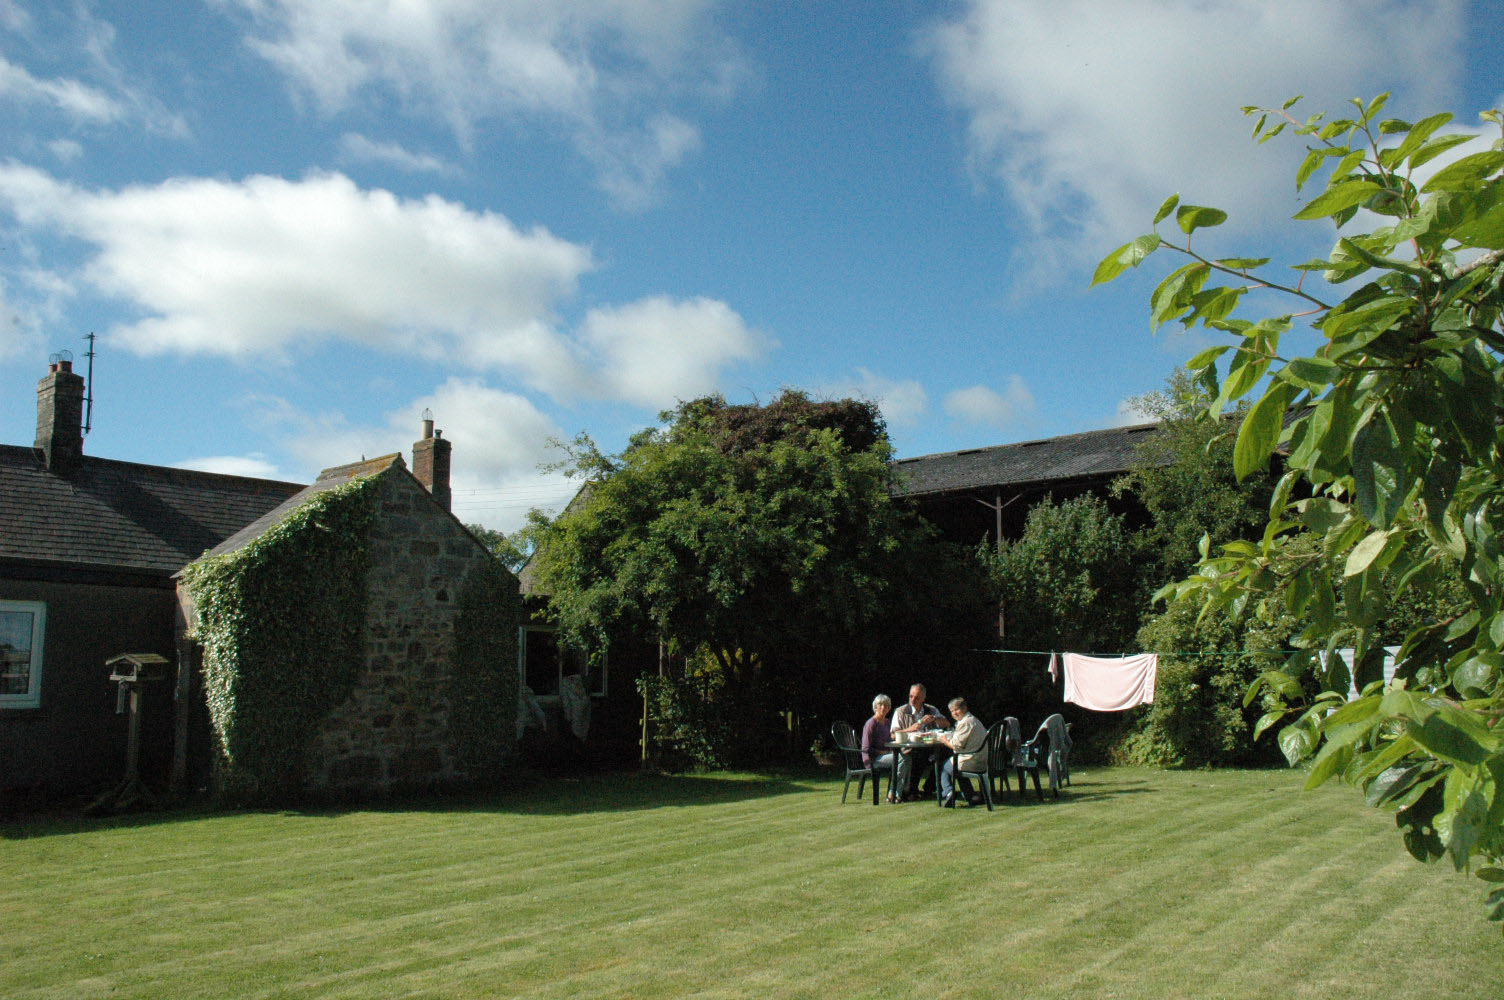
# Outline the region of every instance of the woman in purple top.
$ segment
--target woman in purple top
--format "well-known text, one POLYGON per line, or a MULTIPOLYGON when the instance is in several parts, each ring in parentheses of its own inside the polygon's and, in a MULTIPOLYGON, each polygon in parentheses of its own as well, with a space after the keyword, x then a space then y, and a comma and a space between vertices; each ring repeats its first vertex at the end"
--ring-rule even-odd
MULTIPOLYGON (((874 699, 872 706, 874 715, 865 724, 862 732, 861 747, 864 764, 873 768, 875 782, 877 771, 890 770, 895 766, 895 754, 891 752, 884 752, 885 746, 890 740, 890 730, 889 715, 893 706, 890 697, 885 694, 879 694, 874 699)), ((888 802, 896 801, 890 793, 888 802)))

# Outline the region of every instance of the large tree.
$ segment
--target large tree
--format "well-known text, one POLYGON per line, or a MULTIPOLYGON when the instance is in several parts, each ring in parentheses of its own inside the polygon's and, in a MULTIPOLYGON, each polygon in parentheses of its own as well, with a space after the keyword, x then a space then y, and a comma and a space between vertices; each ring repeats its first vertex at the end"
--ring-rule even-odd
MULTIPOLYGON (((1242 414, 1235 410, 1215 414, 1207 412, 1219 392, 1184 369, 1172 374, 1163 389, 1134 399, 1136 409, 1159 420, 1161 429, 1142 444, 1133 469, 1113 483, 1114 496, 1129 496, 1142 504, 1146 518, 1132 534, 1134 576, 1146 586, 1137 593, 1143 623, 1134 647, 1160 654, 1155 702, 1132 717, 1131 728, 1111 751, 1114 759, 1129 763, 1185 767, 1268 763, 1270 751, 1249 738, 1258 712, 1242 704, 1247 682, 1270 665, 1270 654, 1254 650, 1267 645, 1267 631, 1225 615, 1200 616, 1184 607, 1163 608, 1148 598, 1162 585, 1183 578, 1197 566, 1203 537, 1212 547, 1250 536, 1262 528, 1275 482, 1273 471, 1262 469, 1240 482, 1234 472, 1232 435, 1242 414)), ((1273 641, 1276 650, 1284 644, 1284 635, 1273 641)))
POLYGON ((488 528, 478 523, 471 523, 464 525, 482 544, 514 574, 520 571, 530 558, 533 548, 533 540, 527 527, 522 528, 510 535, 498 530, 488 528))
MULTIPOLYGON (((1250 687, 1248 698, 1264 696, 1269 710, 1260 727, 1295 716, 1279 737, 1292 762, 1311 757, 1309 786, 1338 775, 1366 789, 1369 802, 1394 810, 1408 850, 1421 861, 1448 857, 1460 871, 1483 860, 1480 877, 1504 883, 1504 489, 1504 141, 1436 168, 1443 154, 1476 137, 1443 130, 1452 116, 1440 113, 1415 122, 1380 117, 1384 94, 1345 117, 1296 119, 1289 109, 1250 109, 1260 142, 1287 130, 1306 138, 1308 152, 1296 176, 1297 189, 1324 172, 1325 183, 1294 219, 1337 224, 1337 243, 1327 257, 1295 265, 1295 280, 1267 276, 1268 257, 1206 257, 1192 243, 1196 230, 1225 221, 1223 211, 1168 199, 1155 216, 1155 226, 1174 214, 1183 242, 1149 233, 1114 251, 1099 265, 1094 281, 1109 280, 1157 251, 1175 251, 1188 259, 1159 285, 1150 300, 1153 321, 1201 325, 1235 341, 1200 354, 1189 365, 1210 380, 1226 355, 1214 411, 1248 395, 1255 399, 1235 438, 1234 463, 1239 477, 1255 473, 1281 448, 1289 470, 1278 484, 1261 537, 1207 550, 1195 575, 1167 589, 1168 595, 1272 619, 1287 611, 1306 623, 1293 641, 1302 651, 1250 687), (1393 685, 1378 676, 1386 634, 1385 607, 1416 593, 1424 612, 1402 638, 1393 685), (1233 314, 1253 288, 1286 296, 1292 312, 1249 322, 1233 314), (1300 319, 1324 341, 1311 356, 1281 354, 1282 337, 1300 319), (1331 653, 1353 648, 1351 665, 1331 653), (1346 698, 1351 677, 1360 695, 1346 698)), ((1504 921, 1504 887, 1488 895, 1489 918, 1504 921)))
POLYGON ((1257 470, 1240 482, 1233 468, 1232 432, 1236 430, 1237 412, 1211 414, 1207 411, 1219 393, 1183 370, 1172 374, 1163 389, 1133 399, 1136 410, 1159 421, 1159 431, 1141 443, 1132 469, 1112 484, 1113 496, 1129 496, 1143 506, 1146 517, 1133 534, 1135 576, 1150 584, 1145 596, 1162 585, 1187 575, 1199 560, 1199 545, 1205 535, 1213 546, 1248 536, 1265 521, 1275 479, 1268 469, 1257 470))
POLYGON ((895 502, 889 492, 891 448, 880 415, 871 403, 849 400, 818 402, 790 390, 766 405, 732 406, 717 396, 693 400, 664 415, 664 425, 639 433, 620 456, 603 455, 585 438, 577 440, 573 469, 591 482, 589 488, 540 537, 536 565, 561 627, 575 641, 597 650, 622 630, 661 639, 714 676, 701 676, 699 688, 742 714, 736 725, 757 731, 783 708, 821 716, 861 710, 870 699, 884 651, 873 639, 896 620, 913 621, 912 595, 939 593, 921 573, 945 574, 951 554, 932 540, 921 520, 895 502))

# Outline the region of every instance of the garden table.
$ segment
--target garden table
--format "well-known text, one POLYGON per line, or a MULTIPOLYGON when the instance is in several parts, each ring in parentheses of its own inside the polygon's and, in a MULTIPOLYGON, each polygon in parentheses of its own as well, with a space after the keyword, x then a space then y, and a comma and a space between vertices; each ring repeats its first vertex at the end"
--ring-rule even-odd
MULTIPOLYGON (((915 764, 934 768, 932 780, 935 791, 937 802, 940 802, 940 766, 952 751, 936 737, 903 743, 891 740, 883 745, 884 750, 916 756, 915 764)), ((894 795, 898 766, 895 758, 895 766, 890 770, 889 789, 890 798, 894 795)))

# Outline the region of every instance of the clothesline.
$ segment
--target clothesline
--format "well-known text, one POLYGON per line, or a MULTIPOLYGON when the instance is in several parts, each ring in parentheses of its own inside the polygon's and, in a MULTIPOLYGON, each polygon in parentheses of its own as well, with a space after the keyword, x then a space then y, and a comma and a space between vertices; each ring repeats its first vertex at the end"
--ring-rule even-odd
MULTIPOLYGON (((1269 654, 1292 654, 1300 652, 1318 652, 1315 650, 1275 649, 1269 650, 1219 651, 1196 651, 1162 652, 1157 654, 1165 657, 1222 656, 1226 657, 1268 653, 1269 654)), ((1003 654, 1038 655, 1047 656, 1060 651, 1054 650, 977 649, 973 651, 1003 654)), ((1138 653, 1114 652, 1112 653, 1094 653, 1086 655, 1102 658, 1123 657, 1136 655, 1138 653)))
MULTIPOLYGON (((1063 682, 1063 700, 1096 711, 1121 711, 1153 702, 1160 657, 1215 657, 1242 656, 1260 652, 1272 654, 1298 653, 1319 653, 1324 666, 1328 660, 1325 652, 1312 650, 1212 651, 1185 651, 1173 653, 1086 654, 1045 650, 977 649, 973 651, 1026 656, 1047 656, 1051 683, 1063 682)), ((1393 677, 1398 647, 1385 647, 1385 684, 1393 677)), ((1342 651, 1350 661, 1356 653, 1349 649, 1342 651)), ((1357 697, 1356 679, 1352 677, 1352 696, 1357 697)))

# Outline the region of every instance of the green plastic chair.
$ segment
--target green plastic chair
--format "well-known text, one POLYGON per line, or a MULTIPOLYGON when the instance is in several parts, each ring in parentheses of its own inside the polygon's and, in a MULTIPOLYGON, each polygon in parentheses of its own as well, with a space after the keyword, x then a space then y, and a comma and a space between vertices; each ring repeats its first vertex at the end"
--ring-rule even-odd
POLYGON ((831 728, 831 735, 836 748, 842 757, 845 770, 845 781, 842 794, 842 804, 846 802, 849 784, 854 776, 859 780, 858 794, 859 798, 863 793, 866 781, 870 779, 872 783, 872 799, 874 807, 879 804, 879 779, 876 772, 891 770, 887 767, 874 768, 863 761, 862 752, 852 727, 844 721, 836 721, 831 728))
MULTIPOLYGON (((1037 797, 1042 801, 1043 797, 1039 776, 1040 761, 1036 755, 1034 741, 1029 744, 1022 744, 1020 725, 1016 717, 1007 717, 1004 721, 1006 726, 1005 749, 1006 767, 1014 770, 1017 776, 1020 798, 1026 795, 1025 775, 1031 776, 1037 797)), ((1004 784, 1008 783, 1006 769, 1003 772, 1004 784)))
POLYGON ((1061 786, 1070 784, 1069 765, 1069 752, 1072 747, 1068 724, 1064 720, 1063 716, 1057 713, 1047 717, 1031 740, 1021 750, 1027 753, 1036 761, 1034 778, 1037 792, 1039 788, 1038 768, 1042 766, 1047 770, 1051 791, 1057 799, 1061 786))

